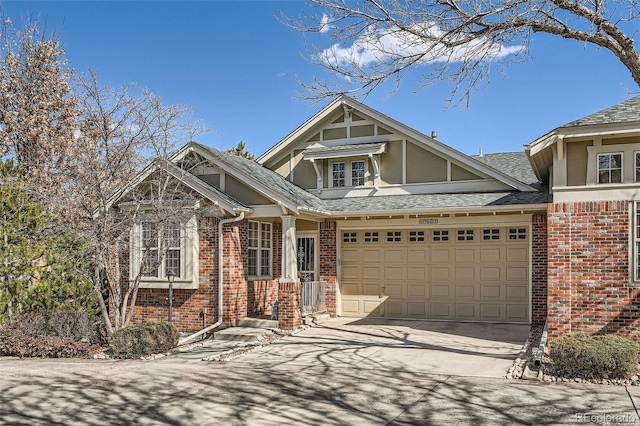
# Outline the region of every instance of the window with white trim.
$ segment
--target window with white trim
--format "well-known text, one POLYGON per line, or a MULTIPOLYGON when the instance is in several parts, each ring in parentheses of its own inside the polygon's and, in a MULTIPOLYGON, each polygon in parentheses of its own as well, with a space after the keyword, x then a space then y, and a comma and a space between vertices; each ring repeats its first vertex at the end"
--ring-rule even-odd
POLYGON ((252 221, 248 221, 248 276, 271 276, 272 242, 272 227, 271 223, 252 221))
POLYGON ((181 228, 179 224, 173 222, 160 226, 156 223, 152 222, 141 222, 141 257, 143 260, 143 266, 141 272, 142 277, 151 277, 165 279, 170 271, 177 279, 182 276, 181 262, 182 254, 182 243, 181 228))
POLYGON ((345 162, 341 161, 331 163, 331 180, 330 185, 334 188, 350 187, 365 186, 367 182, 367 160, 353 160, 355 161, 345 162))
POLYGON ((640 152, 635 152, 635 182, 640 182, 640 152))
POLYGON ((184 288, 193 289, 198 288, 198 243, 197 222, 195 216, 183 222, 160 222, 146 218, 134 225, 131 230, 130 241, 130 270, 134 272, 129 276, 131 283, 136 280, 140 273, 140 288, 167 288, 169 271, 175 276, 175 288, 184 288))
POLYGON ((339 162, 337 163, 332 163, 332 187, 344 187, 346 184, 346 173, 345 168, 346 166, 344 162, 339 162))
POLYGON ((351 186, 361 186, 365 185, 365 173, 366 175, 365 160, 361 160, 357 161, 351 161, 351 186))
POLYGON ((597 181, 599 184, 616 183, 622 183, 623 179, 622 162, 622 153, 605 153, 601 154, 598 154, 598 172, 597 181))

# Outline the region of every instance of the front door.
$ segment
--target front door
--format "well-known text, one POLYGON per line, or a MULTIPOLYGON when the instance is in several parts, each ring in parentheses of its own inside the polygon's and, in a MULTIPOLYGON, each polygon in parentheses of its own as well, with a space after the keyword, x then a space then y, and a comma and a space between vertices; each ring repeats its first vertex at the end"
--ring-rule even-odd
POLYGON ((316 259, 315 240, 315 236, 299 236, 297 238, 297 266, 299 278, 304 282, 316 281, 316 259))

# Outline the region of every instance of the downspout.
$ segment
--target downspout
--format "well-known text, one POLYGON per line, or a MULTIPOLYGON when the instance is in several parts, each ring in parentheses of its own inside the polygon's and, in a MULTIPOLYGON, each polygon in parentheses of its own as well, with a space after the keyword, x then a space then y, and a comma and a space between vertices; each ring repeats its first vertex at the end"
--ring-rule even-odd
POLYGON ((218 312, 217 321, 213 324, 197 332, 182 339, 181 338, 177 345, 181 345, 200 336, 221 325, 223 318, 223 226, 228 223, 238 222, 244 219, 244 212, 240 212, 239 216, 220 220, 218 226, 218 312))

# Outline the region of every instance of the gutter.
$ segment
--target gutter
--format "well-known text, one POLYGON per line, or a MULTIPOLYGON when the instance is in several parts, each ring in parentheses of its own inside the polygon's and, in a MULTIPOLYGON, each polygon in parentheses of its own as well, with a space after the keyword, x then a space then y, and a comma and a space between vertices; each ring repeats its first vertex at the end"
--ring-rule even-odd
POLYGON ((223 226, 228 223, 238 222, 244 219, 244 212, 240 212, 239 216, 220 220, 218 226, 218 312, 217 321, 213 324, 197 332, 182 339, 178 343, 178 345, 182 345, 189 341, 198 337, 221 325, 223 320, 223 226))

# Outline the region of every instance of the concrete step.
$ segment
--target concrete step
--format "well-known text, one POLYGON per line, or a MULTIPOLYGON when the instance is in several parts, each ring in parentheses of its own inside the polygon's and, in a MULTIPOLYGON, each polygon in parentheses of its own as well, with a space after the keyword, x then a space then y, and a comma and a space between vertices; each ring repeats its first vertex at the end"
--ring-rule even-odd
POLYGON ((303 322, 305 325, 309 325, 320 324, 327 321, 331 318, 330 314, 326 313, 321 313, 317 314, 314 314, 307 316, 303 318, 303 322))
POLYGON ((240 327, 231 327, 223 330, 214 332, 213 340, 237 341, 244 342, 255 342, 272 333, 273 333, 273 330, 262 328, 240 327))
POLYGON ((274 329, 278 329, 278 320, 271 320, 256 318, 243 318, 236 320, 236 327, 248 327, 253 328, 274 329))

